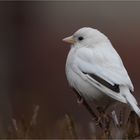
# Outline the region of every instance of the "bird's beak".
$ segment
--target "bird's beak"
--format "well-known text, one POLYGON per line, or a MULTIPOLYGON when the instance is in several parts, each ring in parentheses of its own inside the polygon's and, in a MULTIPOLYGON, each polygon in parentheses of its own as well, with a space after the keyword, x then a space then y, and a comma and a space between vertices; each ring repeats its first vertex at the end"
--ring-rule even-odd
POLYGON ((67 37, 62 40, 63 41, 67 43, 69 43, 74 44, 75 42, 74 38, 72 37, 74 36, 69 36, 71 37, 67 37))

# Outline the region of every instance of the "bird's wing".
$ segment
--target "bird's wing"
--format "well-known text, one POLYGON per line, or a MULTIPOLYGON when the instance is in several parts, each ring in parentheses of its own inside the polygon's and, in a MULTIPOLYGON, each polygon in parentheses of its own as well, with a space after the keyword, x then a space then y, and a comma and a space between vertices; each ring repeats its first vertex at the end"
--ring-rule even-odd
POLYGON ((122 95, 118 94, 115 94, 119 92, 118 86, 123 86, 123 85, 127 87, 132 91, 133 91, 133 87, 132 83, 124 66, 121 60, 121 59, 113 47, 108 46, 97 46, 94 48, 81 48, 76 52, 77 54, 76 55, 75 62, 78 66, 81 72, 83 72, 83 75, 84 73, 87 81, 88 81, 95 86, 113 98, 122 102, 126 102, 125 98, 123 99, 122 95))

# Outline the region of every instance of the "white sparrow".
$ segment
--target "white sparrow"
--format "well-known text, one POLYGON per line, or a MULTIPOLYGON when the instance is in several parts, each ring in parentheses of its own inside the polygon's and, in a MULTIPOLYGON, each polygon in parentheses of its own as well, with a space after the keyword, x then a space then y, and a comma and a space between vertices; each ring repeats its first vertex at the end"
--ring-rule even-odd
POLYGON ((140 109, 138 108, 138 104, 136 100, 132 94, 131 94, 134 90, 133 84, 132 83, 126 70, 120 57, 116 51, 113 47, 109 39, 102 33, 96 29, 95 29, 88 27, 84 27, 75 32, 72 36, 63 39, 63 41, 70 43, 71 43, 71 48, 68 55, 66 63, 66 74, 69 85, 77 91, 81 97, 88 101, 89 100, 97 101, 98 105, 103 107, 108 106, 117 101, 128 104, 131 108, 140 118, 140 109))

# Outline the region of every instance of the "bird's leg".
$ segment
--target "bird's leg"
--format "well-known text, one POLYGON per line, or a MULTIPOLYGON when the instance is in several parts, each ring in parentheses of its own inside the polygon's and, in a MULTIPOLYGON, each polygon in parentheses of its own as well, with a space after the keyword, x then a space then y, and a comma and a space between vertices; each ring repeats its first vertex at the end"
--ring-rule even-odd
POLYGON ((90 106, 84 98, 85 97, 82 97, 73 87, 73 91, 74 90, 76 95, 77 95, 78 100, 77 101, 78 103, 83 104, 83 105, 88 111, 91 115, 94 121, 97 121, 98 119, 97 115, 95 114, 90 106))
POLYGON ((98 119, 98 118, 91 108, 89 104, 87 102, 82 96, 78 96, 77 102, 80 104, 82 104, 89 112, 92 116, 93 118, 93 120, 97 121, 98 119))
POLYGON ((96 115, 90 106, 84 98, 83 99, 83 104, 85 107, 89 112, 91 114, 94 121, 97 121, 98 119, 97 115, 96 115))

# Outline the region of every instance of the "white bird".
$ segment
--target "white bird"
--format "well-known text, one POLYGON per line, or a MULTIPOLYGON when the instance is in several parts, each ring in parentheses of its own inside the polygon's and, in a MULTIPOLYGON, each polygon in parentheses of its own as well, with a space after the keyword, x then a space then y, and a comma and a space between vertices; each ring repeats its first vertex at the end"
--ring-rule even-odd
POLYGON ((98 104, 103 107, 108 106, 117 101, 128 104, 131 108, 140 118, 140 109, 138 108, 138 104, 136 100, 132 94, 131 94, 134 90, 133 84, 132 83, 126 70, 120 57, 116 51, 113 47, 109 39, 102 33, 96 29, 95 29, 88 27, 84 27, 75 32, 72 36, 64 38, 63 41, 70 43, 71 43, 71 48, 67 58, 66 65, 66 74, 69 85, 77 91, 81 97, 85 98, 87 100, 92 100, 97 101, 98 104))

